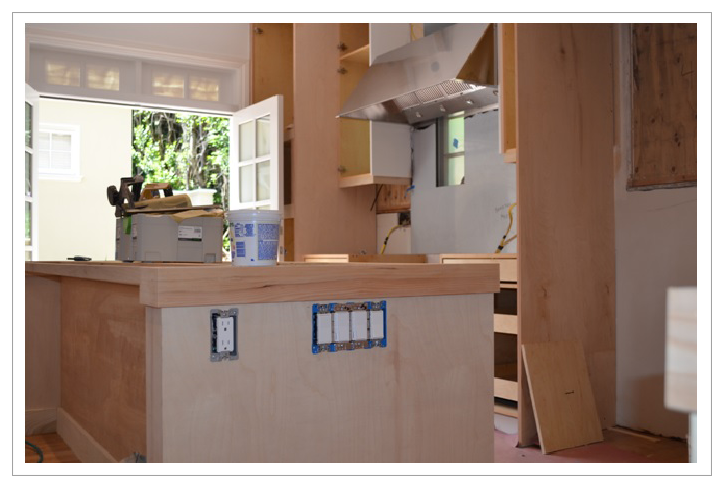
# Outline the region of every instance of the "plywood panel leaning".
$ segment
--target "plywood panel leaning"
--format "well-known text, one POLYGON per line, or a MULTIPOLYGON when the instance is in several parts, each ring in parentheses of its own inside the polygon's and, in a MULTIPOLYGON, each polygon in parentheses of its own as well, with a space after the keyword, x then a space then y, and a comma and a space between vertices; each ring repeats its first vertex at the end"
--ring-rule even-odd
POLYGON ((542 452, 546 454, 559 450, 603 441, 602 431, 590 382, 582 346, 578 341, 563 341, 528 344, 522 344, 522 350, 542 452))
POLYGON ((627 184, 628 188, 643 188, 672 184, 696 184, 697 176, 697 24, 632 24, 632 169, 627 184))

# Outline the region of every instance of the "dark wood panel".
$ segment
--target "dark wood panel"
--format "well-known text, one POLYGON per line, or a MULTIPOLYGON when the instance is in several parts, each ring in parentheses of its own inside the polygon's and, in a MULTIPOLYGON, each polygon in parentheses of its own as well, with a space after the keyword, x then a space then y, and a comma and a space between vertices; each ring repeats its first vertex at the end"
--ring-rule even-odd
POLYGON ((632 29, 632 170, 627 184, 629 188, 644 188, 664 185, 697 183, 697 24, 633 24, 632 29))

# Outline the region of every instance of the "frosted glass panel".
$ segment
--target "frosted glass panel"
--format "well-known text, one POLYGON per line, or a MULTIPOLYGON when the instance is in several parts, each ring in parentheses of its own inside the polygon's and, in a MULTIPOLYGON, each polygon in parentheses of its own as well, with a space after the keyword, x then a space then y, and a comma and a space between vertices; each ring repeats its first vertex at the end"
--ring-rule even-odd
POLYGON ((106 90, 119 91, 120 87, 120 71, 118 67, 109 67, 98 65, 93 65, 91 64, 87 66, 87 86, 90 88, 106 90))
POLYGON ((45 66, 46 82, 51 85, 71 86, 80 87, 80 67, 76 65, 71 65, 66 63, 53 61, 48 61, 45 66))
POLYGON ((152 80, 152 91, 153 95, 176 98, 184 98, 184 78, 182 75, 178 75, 165 73, 153 73, 152 80))
POLYGON ((239 171, 240 180, 239 184, 240 192, 240 202, 243 203, 250 202, 254 200, 253 189, 253 173, 255 166, 252 164, 240 167, 240 173, 239 171))
POLYGON ((254 159, 254 122, 250 121, 239 125, 239 153, 240 161, 245 161, 254 159))
POLYGON ((260 162, 256 165, 257 171, 257 199, 258 201, 270 199, 270 160, 260 162))
POLYGON ((260 157, 269 154, 270 150, 270 122, 269 115, 261 118, 257 119, 257 153, 256 157, 260 157))
POLYGON ((197 100, 214 101, 219 101, 219 79, 203 77, 191 76, 190 79, 190 98, 197 100))

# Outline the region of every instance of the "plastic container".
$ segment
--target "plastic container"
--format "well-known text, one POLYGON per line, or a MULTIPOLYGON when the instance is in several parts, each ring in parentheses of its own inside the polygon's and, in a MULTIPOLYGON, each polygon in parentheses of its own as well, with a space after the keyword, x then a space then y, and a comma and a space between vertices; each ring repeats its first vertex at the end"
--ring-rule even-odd
POLYGON ((276 210, 236 210, 226 212, 230 230, 232 264, 236 266, 253 266, 276 265, 280 234, 281 212, 276 210))

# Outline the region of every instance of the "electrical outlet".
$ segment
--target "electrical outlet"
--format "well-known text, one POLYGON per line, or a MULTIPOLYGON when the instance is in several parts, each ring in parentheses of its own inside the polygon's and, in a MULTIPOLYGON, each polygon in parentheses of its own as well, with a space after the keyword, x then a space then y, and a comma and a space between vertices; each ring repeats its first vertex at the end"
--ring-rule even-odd
POLYGON ((234 319, 231 317, 219 317, 217 321, 217 352, 234 351, 234 319))
POLYGON ((238 308, 228 310, 211 309, 210 314, 210 361, 217 362, 224 360, 238 360, 237 337, 238 308))
POLYGON ((407 212, 402 212, 398 213, 398 225, 407 225, 407 226, 411 225, 411 212, 409 211, 405 211, 407 212))

